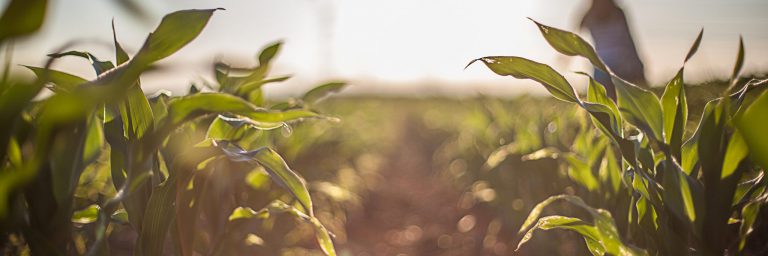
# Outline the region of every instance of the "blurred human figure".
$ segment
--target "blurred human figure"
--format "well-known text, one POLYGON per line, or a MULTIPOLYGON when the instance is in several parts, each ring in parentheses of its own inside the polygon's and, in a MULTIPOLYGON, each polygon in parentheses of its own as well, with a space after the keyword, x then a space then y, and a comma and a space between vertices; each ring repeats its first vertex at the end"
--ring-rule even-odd
MULTIPOLYGON (((585 14, 581 21, 581 28, 588 29, 593 39, 597 53, 607 66, 618 76, 637 85, 646 86, 646 82, 644 74, 644 66, 638 55, 626 18, 622 9, 612 0, 591 0, 591 6, 585 14)), ((607 91, 610 97, 615 99, 615 89, 609 75, 602 71, 595 69, 594 76, 596 80, 606 86, 607 91)))

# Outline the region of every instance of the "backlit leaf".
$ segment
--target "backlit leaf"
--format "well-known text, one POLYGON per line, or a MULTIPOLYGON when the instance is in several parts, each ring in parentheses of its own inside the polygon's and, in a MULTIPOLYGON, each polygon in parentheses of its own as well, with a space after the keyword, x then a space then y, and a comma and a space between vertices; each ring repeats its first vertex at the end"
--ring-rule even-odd
POLYGON ((275 111, 265 109, 257 107, 238 97, 222 93, 199 93, 192 95, 186 96, 175 99, 169 103, 168 118, 168 123, 175 125, 182 123, 184 120, 188 120, 205 114, 224 113, 230 113, 249 118, 249 122, 253 124, 261 123, 272 124, 287 122, 303 118, 320 117, 317 113, 306 110, 297 110, 275 111))
POLYGON ((661 105, 657 97, 651 92, 631 84, 617 77, 613 77, 613 82, 616 88, 617 94, 618 107, 624 120, 637 127, 651 137, 660 142, 664 141, 663 122, 663 114, 661 105))
POLYGON ((701 42, 703 35, 704 30, 702 29, 698 35, 694 43, 690 49, 686 56, 685 61, 686 62, 697 52, 701 42))
POLYGON ((467 65, 468 66, 477 61, 481 61, 490 69, 495 73, 502 76, 512 76, 519 79, 531 79, 540 83, 556 98, 561 100, 575 103, 579 103, 580 101, 573 88, 563 76, 549 66, 545 64, 540 63, 519 57, 507 56, 491 56, 481 58, 474 60, 467 65))
POLYGON ((664 119, 664 127, 665 143, 667 143, 672 151, 672 155, 679 159, 681 154, 681 149, 683 142, 683 137, 687 120, 688 112, 687 101, 683 79, 683 68, 681 68, 673 79, 666 85, 661 101, 664 119))
MULTIPOLYGON (((586 241, 599 241, 600 236, 596 228, 578 218, 576 218, 554 215, 556 216, 547 216, 539 219, 534 227, 527 231, 518 244, 516 251, 520 249, 522 245, 529 241, 533 236, 533 232, 537 229, 545 230, 554 229, 562 229, 571 230, 577 232, 583 236, 586 241)), ((596 247, 590 248, 594 255, 604 255, 602 254, 594 254, 596 252, 605 252, 605 248, 598 242, 591 245, 596 247)))
POLYGON ((49 82, 53 84, 52 90, 56 92, 71 92, 77 88, 78 86, 87 82, 87 80, 71 74, 60 71, 55 70, 36 67, 28 66, 24 66, 26 67, 34 72, 38 79, 45 79, 45 82, 49 82))
POLYGON ((554 49, 563 54, 570 56, 581 56, 586 58, 596 67, 603 71, 608 72, 608 69, 596 53, 593 47, 585 40, 576 34, 571 32, 544 25, 532 19, 531 19, 537 26, 546 40, 554 49))
POLYGON ((72 216, 72 222, 80 224, 86 224, 95 222, 98 216, 98 212, 100 208, 97 204, 93 204, 84 209, 80 210, 74 212, 72 216))
POLYGON ((306 104, 313 104, 321 99, 331 93, 338 92, 346 86, 346 83, 342 82, 329 82, 331 83, 326 83, 316 87, 305 93, 303 97, 302 96, 302 101, 306 104))
POLYGON ((749 149, 750 158, 764 168, 768 168, 768 133, 764 132, 766 127, 768 127, 768 103, 768 92, 763 92, 757 99, 735 118, 735 126, 743 137, 746 144, 749 149))
POLYGON ((205 9, 201 10, 184 10, 175 12, 164 16, 159 26, 151 33, 138 53, 134 56, 134 60, 141 65, 148 65, 154 62, 169 56, 180 49, 198 36, 208 22, 214 11, 222 9, 205 9))
POLYGON ((740 36, 739 41, 739 47, 736 62, 734 66, 734 68, 731 75, 731 79, 732 83, 735 83, 735 81, 738 77, 740 73, 743 66, 744 60, 744 47, 743 38, 744 37, 740 36))
POLYGON ((738 166, 745 157, 749 154, 749 150, 746 143, 740 133, 737 129, 732 135, 728 143, 723 162, 721 177, 723 179, 727 178, 733 174, 736 170, 738 166))
POLYGON ((303 212, 310 216, 314 216, 311 199, 304 180, 292 170, 288 166, 282 158, 274 150, 265 147, 251 151, 244 150, 238 146, 227 141, 215 141, 215 145, 223 151, 232 161, 241 162, 257 163, 263 166, 267 171, 272 179, 290 192, 303 207, 303 212))
POLYGON ((260 65, 265 66, 263 65, 268 65, 275 56, 276 56, 282 45, 282 41, 278 41, 264 48, 259 55, 258 59, 260 65))

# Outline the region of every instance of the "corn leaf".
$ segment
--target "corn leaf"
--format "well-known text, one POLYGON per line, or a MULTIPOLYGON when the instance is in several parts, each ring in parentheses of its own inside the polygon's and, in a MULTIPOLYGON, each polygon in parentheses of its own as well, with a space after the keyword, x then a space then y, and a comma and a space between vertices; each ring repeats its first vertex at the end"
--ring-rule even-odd
POLYGON ((740 132, 737 130, 732 133, 732 134, 727 147, 723 161, 723 164, 721 172, 721 179, 726 179, 730 176, 734 174, 742 160, 746 158, 749 153, 749 149, 740 132))
POLYGON ((662 195, 665 206, 671 209, 673 213, 683 220, 687 220, 695 234, 700 234, 701 231, 699 226, 700 220, 696 217, 701 215, 701 199, 703 195, 700 190, 696 188, 698 185, 696 180, 684 173, 679 165, 671 159, 664 160, 664 167, 662 172, 663 178, 662 184, 664 188, 662 195))
POLYGON ((124 130, 126 133, 128 138, 142 138, 147 131, 151 129, 154 124, 154 116, 152 112, 152 109, 138 81, 135 85, 127 89, 125 102, 119 106, 122 121, 123 119, 124 130))
MULTIPOLYGON (((600 111, 608 115, 610 119, 609 125, 607 127, 604 122, 600 120, 593 114, 593 121, 597 120, 599 124, 601 124, 603 128, 609 131, 606 135, 609 135, 612 139, 616 136, 623 137, 622 119, 616 103, 608 97, 604 86, 585 73, 579 73, 588 77, 589 81, 587 97, 587 101, 591 103, 595 103, 603 105, 607 107, 609 111, 604 110, 600 111)), ((585 101, 585 109, 588 104, 585 101)), ((591 113, 594 112, 588 109, 586 109, 591 113)))
POLYGON ((744 47, 743 38, 744 37, 740 36, 739 41, 739 47, 736 62, 734 66, 734 68, 731 75, 731 80, 733 84, 735 84, 743 66, 744 60, 744 52, 745 54, 744 47))
POLYGON ((275 126, 271 124, 293 121, 301 118, 316 117, 320 116, 312 111, 302 110, 272 111, 257 107, 240 98, 228 94, 218 93, 200 93, 175 99, 169 103, 167 123, 171 125, 178 125, 184 121, 206 114, 215 113, 230 113, 249 118, 252 124, 267 123, 267 127, 275 126))
POLYGON ((702 28, 699 33, 691 48, 689 50, 685 58, 684 62, 685 62, 689 61, 696 52, 697 52, 701 42, 703 35, 704 30, 702 28))
POLYGON ((741 224, 739 230, 739 251, 743 250, 746 244, 747 237, 753 232, 753 227, 758 216, 762 203, 757 201, 754 201, 747 204, 743 207, 741 211, 742 218, 741 224))
POLYGON ((593 47, 585 40, 576 34, 556 28, 544 25, 532 19, 531 19, 537 26, 546 40, 554 49, 563 54, 570 56, 581 56, 586 58, 596 67, 603 71, 608 72, 608 69, 596 53, 593 47))
POLYGON ((114 68, 114 64, 108 61, 101 61, 96 57, 89 52, 79 51, 69 51, 67 52, 50 54, 47 56, 54 58, 60 58, 66 56, 74 56, 84 58, 88 60, 91 64, 95 71, 97 75, 99 75, 113 68, 114 68))
POLYGON ((111 26, 112 24, 113 39, 114 47, 115 45, 116 61, 117 65, 120 65, 124 63, 130 59, 128 55, 124 50, 118 41, 116 35, 115 25, 113 20, 111 26))
POLYGON ((267 218, 273 214, 287 213, 292 215, 298 219, 313 225, 318 243, 325 255, 332 256, 336 255, 335 249, 330 234, 322 223, 317 218, 308 215, 303 211, 287 204, 284 202, 275 200, 266 207, 258 211, 255 211, 248 207, 238 207, 229 215, 229 221, 241 220, 255 218, 267 218))
POLYGON ((251 151, 247 151, 232 143, 227 141, 214 141, 214 145, 220 149, 230 160, 238 162, 258 163, 264 167, 274 181, 289 191, 303 207, 303 213, 314 217, 311 199, 304 180, 292 170, 288 166, 282 158, 274 150, 265 147, 251 151))
POLYGON ((542 84, 555 98, 568 102, 581 103, 573 88, 563 76, 549 66, 545 64, 540 63, 519 57, 508 56, 491 56, 473 60, 467 66, 472 64, 477 61, 481 61, 490 69, 495 73, 502 76, 512 76, 519 79, 531 79, 542 84))
POLYGON ((42 26, 47 10, 48 1, 44 0, 11 0, 7 5, 0 18, 0 43, 9 38, 31 34, 36 31, 42 26))
POLYGON ((600 236, 596 228, 580 219, 576 218, 554 215, 556 216, 548 216, 540 218, 534 226, 529 230, 526 233, 518 244, 516 251, 520 249, 522 245, 529 241, 533 236, 533 232, 538 229, 544 230, 557 229, 562 229, 574 231, 582 235, 589 246, 590 251, 594 255, 605 255, 605 249, 599 241, 600 236))
POLYGON ((85 84, 87 80, 71 74, 64 72, 55 70, 36 67, 28 66, 24 66, 34 72, 38 79, 43 79, 47 82, 54 84, 54 85, 51 89, 55 92, 71 92, 76 89, 78 85, 85 84))
MULTIPOLYGON (((608 211, 601 209, 596 209, 589 206, 580 198, 576 196, 566 195, 556 195, 548 198, 535 206, 521 227, 519 233, 528 230, 534 222, 538 220, 543 208, 558 200, 564 200, 587 211, 593 217, 593 226, 596 231, 597 239, 593 239, 602 245, 607 253, 615 255, 647 255, 647 252, 624 244, 619 237, 618 232, 612 217, 608 211)), ((596 233, 590 233, 592 236, 596 233)))
POLYGON ((207 24, 214 11, 223 9, 189 10, 178 11, 164 16, 159 26, 151 33, 138 53, 134 56, 134 60, 140 65, 147 65, 171 55, 196 38, 207 24))
POLYGON ((258 57, 259 63, 261 66, 265 66, 269 64, 274 57, 276 56, 280 49, 282 45, 282 41, 277 41, 279 42, 275 42, 268 46, 263 49, 260 53, 258 57))
POLYGON ((305 103, 309 105, 313 104, 317 102, 326 96, 332 93, 338 92, 346 86, 346 83, 342 82, 329 82, 316 87, 305 93, 301 100, 305 103))
POLYGON ((592 172, 590 164, 572 154, 565 154, 564 158, 568 163, 568 174, 571 179, 582 185, 590 191, 595 191, 599 189, 599 181, 592 172))
POLYGON ((636 86, 619 78, 614 76, 613 81, 616 88, 618 101, 618 107, 624 120, 637 127, 642 131, 657 141, 663 142, 665 138, 663 128, 663 114, 661 105, 658 98, 651 92, 636 86))
POLYGON ((768 169, 768 133, 764 132, 765 127, 768 127, 768 110, 768 92, 763 92, 759 97, 742 112, 737 115, 735 119, 735 125, 745 142, 749 150, 750 158, 757 163, 764 169, 768 169))
POLYGON ((95 222, 98 216, 98 213, 100 208, 97 204, 93 204, 81 210, 78 210, 73 213, 71 218, 72 222, 80 224, 86 224, 95 222))
POLYGON ((683 137, 688 114, 687 103, 687 99, 685 93, 685 88, 683 80, 683 68, 681 68, 673 79, 666 85, 661 101, 664 119, 664 129, 665 141, 670 147, 672 155, 679 159, 681 158, 681 149, 683 142, 683 137))

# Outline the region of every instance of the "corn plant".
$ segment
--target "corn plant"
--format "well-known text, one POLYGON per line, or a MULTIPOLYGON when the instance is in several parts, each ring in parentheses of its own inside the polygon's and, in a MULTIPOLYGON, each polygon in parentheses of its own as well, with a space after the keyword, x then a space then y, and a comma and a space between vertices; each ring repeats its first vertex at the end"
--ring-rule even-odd
MULTIPOLYGON (((535 206, 518 232, 523 235, 518 248, 531 239, 535 230, 562 229, 580 233, 592 255, 724 255, 741 251, 757 220, 758 213, 768 200, 764 172, 768 165, 768 136, 763 132, 768 112, 768 93, 757 93, 766 82, 757 80, 740 83, 739 76, 744 60, 744 42, 740 42, 738 56, 728 87, 719 97, 708 102, 695 131, 686 135, 688 108, 683 66, 666 86, 661 96, 625 81, 612 73, 595 52, 594 48, 577 34, 534 22, 550 46, 562 54, 585 57, 595 67, 611 75, 618 96, 615 100, 608 97, 604 86, 588 76, 588 91, 585 99, 577 94, 569 82, 550 66, 523 58, 511 56, 490 56, 472 60, 482 62, 492 71, 499 75, 533 80, 541 84, 557 99, 575 104, 588 113, 593 124, 608 143, 584 143, 577 152, 538 152, 538 156, 545 155, 564 159, 569 168, 569 177, 592 191, 602 185, 596 176, 619 189, 632 196, 628 210, 628 227, 621 235, 611 211, 589 206, 579 197, 571 195, 554 195, 535 206), (556 201, 564 201, 584 210, 590 218, 579 218, 556 215, 541 217, 544 208, 556 201)), ((687 62, 697 51, 703 35, 702 30, 682 63, 687 62)))
MULTIPOLYGON (((246 221, 266 219, 273 215, 286 213, 313 226, 320 249, 327 255, 336 255, 330 234, 314 215, 313 204, 304 179, 291 169, 279 154, 270 148, 270 130, 289 129, 290 123, 309 118, 328 118, 312 110, 312 104, 327 94, 343 87, 343 82, 320 86, 307 93, 302 99, 267 107, 262 91, 263 84, 282 81, 288 78, 267 78, 270 62, 280 49, 279 43, 266 47, 258 57, 259 65, 254 68, 233 68, 220 63, 215 66, 217 82, 212 92, 202 92, 194 85, 187 96, 174 97, 164 92, 147 98, 140 85, 141 74, 189 43, 201 33, 216 9, 179 11, 166 15, 136 54, 130 57, 119 44, 113 30, 116 62, 104 61, 84 50, 52 53, 45 67, 27 67, 38 76, 33 82, 14 78, 4 79, 0 85, 0 225, 3 246, 25 248, 33 255, 67 255, 72 254, 105 255, 110 254, 109 237, 122 227, 135 234, 134 255, 158 255, 170 251, 182 255, 232 255, 233 243, 241 244, 248 236, 239 228, 246 221), (244 205, 228 208, 221 204, 224 214, 211 214, 199 208, 201 204, 216 205, 205 185, 227 172, 243 172, 243 169, 270 178, 287 192, 271 203, 259 205, 244 205), (98 76, 90 80, 50 68, 52 63, 63 56, 87 59, 98 76), (80 179, 89 175, 105 177, 113 184, 92 184, 80 179), (195 236, 201 232, 216 237, 203 244, 195 236), (52 96, 39 100, 34 97, 47 88, 54 92, 52 96), (95 193, 80 193, 88 187, 94 187, 95 193), (199 228, 200 218, 205 220, 206 227, 199 228), (174 243, 174 248, 167 248, 166 243, 174 243)), ((34 32, 41 23, 47 1, 18 1, 12 1, 1 18, 0 41, 34 32)))

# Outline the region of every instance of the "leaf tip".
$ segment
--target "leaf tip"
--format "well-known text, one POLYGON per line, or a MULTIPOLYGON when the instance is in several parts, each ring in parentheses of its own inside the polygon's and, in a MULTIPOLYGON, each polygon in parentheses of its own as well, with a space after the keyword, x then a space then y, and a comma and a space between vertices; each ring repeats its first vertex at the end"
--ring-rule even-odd
POLYGON ((482 61, 482 58, 479 58, 475 59, 469 62, 464 68, 465 71, 466 69, 477 61, 482 61))

